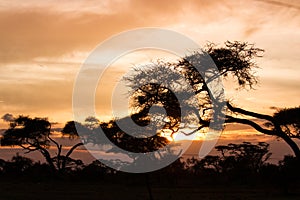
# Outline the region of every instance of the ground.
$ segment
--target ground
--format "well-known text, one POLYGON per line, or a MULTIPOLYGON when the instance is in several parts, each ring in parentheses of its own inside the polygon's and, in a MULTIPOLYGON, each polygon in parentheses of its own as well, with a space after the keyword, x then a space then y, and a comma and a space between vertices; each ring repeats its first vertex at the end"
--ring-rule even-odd
MULTIPOLYGON (((80 181, 46 181, 41 182, 7 181, 2 180, 0 183, 0 200, 23 200, 27 199, 36 200, 54 200, 97 200, 116 200, 120 199, 127 200, 145 200, 149 198, 147 187, 143 185, 136 185, 112 183, 106 184, 108 183, 102 181, 98 182, 80 181)), ((263 187, 254 185, 250 186, 224 186, 194 186, 181 186, 171 187, 153 186, 152 191, 154 200, 190 200, 194 199, 209 200, 257 200, 261 199, 265 200, 269 199, 276 200, 300 200, 300 188, 285 196, 279 188, 263 187)))

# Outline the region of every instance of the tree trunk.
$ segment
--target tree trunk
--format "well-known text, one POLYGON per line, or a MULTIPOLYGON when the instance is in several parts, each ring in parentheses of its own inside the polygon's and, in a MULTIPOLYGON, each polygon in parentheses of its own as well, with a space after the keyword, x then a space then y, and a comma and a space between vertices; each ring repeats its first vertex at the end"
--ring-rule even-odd
POLYGON ((300 161, 300 150, 297 144, 287 135, 285 133, 281 131, 280 130, 278 136, 284 140, 290 147, 293 151, 298 161, 300 161))
POLYGON ((41 150, 40 148, 40 151, 45 158, 50 167, 53 172, 57 171, 57 169, 56 169, 54 164, 51 158, 50 154, 46 149, 42 148, 41 150))
POLYGON ((150 200, 154 200, 153 197, 151 187, 149 178, 149 174, 147 172, 145 175, 146 180, 146 184, 149 196, 149 198, 150 200))

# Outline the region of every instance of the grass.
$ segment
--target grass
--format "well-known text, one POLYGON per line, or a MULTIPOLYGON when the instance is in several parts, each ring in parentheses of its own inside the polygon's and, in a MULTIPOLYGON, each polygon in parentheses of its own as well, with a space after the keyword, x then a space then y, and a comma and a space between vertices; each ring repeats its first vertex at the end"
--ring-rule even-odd
MULTIPOLYGON (((113 183, 107 183, 102 181, 98 182, 79 181, 49 181, 36 183, 20 181, 0 181, 0 200, 23 200, 27 199, 36 200, 97 200, 117 200, 121 199, 126 200, 144 200, 148 199, 148 191, 144 185, 133 185, 113 183)), ((208 200, 257 200, 261 199, 265 200, 269 199, 276 200, 299 200, 300 198, 299 193, 291 195, 285 195, 278 189, 270 187, 263 188, 259 186, 205 186, 177 187, 152 187, 152 189, 154 200, 191 200, 195 199, 208 200)))

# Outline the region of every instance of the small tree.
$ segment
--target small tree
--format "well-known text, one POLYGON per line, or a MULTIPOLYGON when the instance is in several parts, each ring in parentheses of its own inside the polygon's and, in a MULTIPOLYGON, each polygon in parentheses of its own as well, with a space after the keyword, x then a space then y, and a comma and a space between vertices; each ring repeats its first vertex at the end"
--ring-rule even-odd
POLYGON ((209 155, 200 160, 192 158, 187 160, 187 163, 194 173, 198 173, 204 170, 212 170, 217 173, 225 173, 230 172, 243 171, 243 172, 247 171, 251 173, 258 173, 262 167, 266 164, 266 161, 270 158, 271 154, 269 151, 269 144, 262 142, 257 143, 259 144, 253 144, 249 142, 244 142, 240 144, 235 144, 231 143, 227 145, 221 145, 214 147, 219 153, 219 155, 209 155))
POLYGON ((18 174, 18 175, 24 172, 33 166, 34 163, 33 160, 19 155, 20 154, 15 154, 17 155, 13 156, 10 162, 6 162, 5 171, 5 173, 9 173, 14 175, 18 174))
POLYGON ((87 127, 92 130, 93 129, 97 128, 100 124, 100 121, 96 118, 92 116, 90 116, 85 119, 86 127, 87 127))
MULTIPOLYGON (((14 146, 16 145, 21 147, 28 153, 36 151, 40 152, 53 171, 64 171, 67 163, 70 159, 70 156, 75 149, 84 144, 80 142, 76 144, 67 152, 65 156, 62 155, 62 145, 53 139, 52 140, 51 123, 45 118, 31 118, 27 116, 19 116, 12 121, 9 128, 4 132, 3 137, 1 141, 1 146, 14 146), (49 149, 52 144, 57 148, 56 156, 51 156, 49 149)), ((67 134, 71 137, 75 137, 77 135, 71 132, 67 134)))
POLYGON ((221 153, 221 155, 220 160, 221 158, 220 166, 222 167, 223 171, 226 171, 234 169, 246 169, 254 173, 258 172, 265 163, 270 157, 272 153, 269 153, 269 144, 268 144, 264 142, 260 142, 256 145, 249 142, 244 142, 240 144, 233 144, 231 143, 226 146, 221 146, 223 145, 217 146, 215 148, 216 150, 221 153))

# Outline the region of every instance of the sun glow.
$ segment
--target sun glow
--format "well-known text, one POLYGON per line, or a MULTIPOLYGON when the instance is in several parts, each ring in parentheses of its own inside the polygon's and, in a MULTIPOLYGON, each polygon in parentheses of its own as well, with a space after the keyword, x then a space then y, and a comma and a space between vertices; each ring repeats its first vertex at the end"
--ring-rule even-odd
POLYGON ((169 141, 174 142, 186 140, 198 140, 202 141, 206 139, 207 139, 207 133, 205 133, 201 131, 197 131, 196 133, 190 134, 188 133, 192 132, 192 130, 186 129, 185 130, 181 130, 178 132, 172 133, 172 131, 170 130, 165 130, 160 133, 161 136, 166 137, 169 141))

